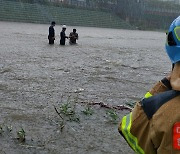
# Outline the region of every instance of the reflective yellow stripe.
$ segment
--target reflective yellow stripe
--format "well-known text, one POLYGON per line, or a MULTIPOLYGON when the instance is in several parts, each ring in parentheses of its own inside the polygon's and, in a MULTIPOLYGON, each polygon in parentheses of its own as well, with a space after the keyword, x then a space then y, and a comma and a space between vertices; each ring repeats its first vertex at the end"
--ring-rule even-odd
POLYGON ((123 117, 122 122, 121 129, 124 136, 127 141, 134 151, 139 154, 145 154, 145 153, 142 148, 138 145, 138 141, 137 138, 130 133, 131 126, 132 114, 131 112, 130 114, 127 114, 129 115, 123 117))
POLYGON ((153 95, 149 92, 147 92, 144 97, 144 98, 148 98, 152 96, 153 95))
POLYGON ((178 27, 175 27, 174 31, 176 36, 179 41, 180 41, 180 26, 176 26, 178 27))

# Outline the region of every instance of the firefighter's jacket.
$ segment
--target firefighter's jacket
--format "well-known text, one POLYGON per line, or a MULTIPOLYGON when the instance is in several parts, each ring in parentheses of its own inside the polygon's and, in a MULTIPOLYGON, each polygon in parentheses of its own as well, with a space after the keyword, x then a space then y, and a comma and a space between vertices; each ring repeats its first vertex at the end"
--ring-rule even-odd
POLYGON ((139 154, 180 154, 180 64, 175 65, 171 75, 170 80, 166 78, 156 83, 152 89, 148 92, 140 102, 137 102, 135 106, 132 111, 127 115, 123 117, 120 124, 118 129, 120 133, 125 139, 134 151, 139 154))

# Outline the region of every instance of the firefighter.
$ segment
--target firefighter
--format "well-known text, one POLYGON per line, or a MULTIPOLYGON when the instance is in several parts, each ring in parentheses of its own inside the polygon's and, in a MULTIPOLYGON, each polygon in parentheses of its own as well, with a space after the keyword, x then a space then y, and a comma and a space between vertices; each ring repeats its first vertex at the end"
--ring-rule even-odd
POLYGON ((180 154, 180 16, 174 20, 170 26, 169 30, 167 34, 166 51, 172 63, 173 68, 170 74, 162 80, 157 82, 150 91, 146 93, 143 99, 139 103, 138 101, 132 111, 127 115, 123 117, 121 121, 118 129, 120 133, 135 152, 139 154, 180 154))

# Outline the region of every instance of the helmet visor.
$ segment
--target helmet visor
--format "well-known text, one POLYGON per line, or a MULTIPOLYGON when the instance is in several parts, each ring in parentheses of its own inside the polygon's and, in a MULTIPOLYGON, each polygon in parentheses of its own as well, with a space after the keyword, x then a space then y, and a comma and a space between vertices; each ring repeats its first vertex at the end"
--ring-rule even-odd
POLYGON ((180 40, 180 26, 176 26, 178 27, 175 27, 174 32, 176 36, 176 37, 178 40, 179 42, 180 40))

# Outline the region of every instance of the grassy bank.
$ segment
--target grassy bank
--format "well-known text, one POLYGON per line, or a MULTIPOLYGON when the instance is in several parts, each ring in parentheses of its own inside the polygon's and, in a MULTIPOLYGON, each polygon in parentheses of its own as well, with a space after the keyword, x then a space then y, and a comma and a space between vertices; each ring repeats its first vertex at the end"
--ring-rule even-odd
POLYGON ((63 6, 56 6, 44 4, 34 3, 33 4, 27 3, 23 3, 14 1, 10 1, 0 0, 0 20, 3 21, 16 21, 20 22, 39 23, 49 23, 53 20, 55 20, 57 24, 65 24, 75 26, 81 26, 98 27, 115 28, 132 29, 131 25, 124 21, 119 17, 114 14, 106 12, 94 10, 86 10, 78 8, 70 8, 63 6))

